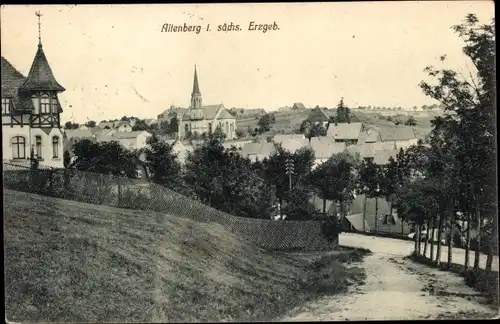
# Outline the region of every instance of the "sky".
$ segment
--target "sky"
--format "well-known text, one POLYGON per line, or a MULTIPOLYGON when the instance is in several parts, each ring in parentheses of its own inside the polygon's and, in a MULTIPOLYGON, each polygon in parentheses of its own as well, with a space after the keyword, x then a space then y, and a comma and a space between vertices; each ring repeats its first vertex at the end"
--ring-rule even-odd
POLYGON ((423 94, 418 84, 427 77, 423 70, 428 65, 440 66, 438 57, 447 53, 446 67, 457 69, 473 68, 462 52, 463 42, 449 27, 461 22, 468 13, 475 13, 481 22, 487 22, 494 17, 494 3, 489 1, 402 1, 393 2, 214 4, 71 5, 14 5, 1 7, 1 54, 23 74, 27 75, 36 52, 38 40, 38 21, 35 12, 41 11, 41 35, 43 48, 57 81, 67 89, 59 95, 64 111, 62 120, 80 122, 119 118, 124 115, 142 118, 154 118, 172 105, 189 107, 195 65, 197 66, 199 82, 204 104, 222 104, 226 107, 277 109, 300 101, 310 107, 319 106, 334 107, 342 99, 349 107, 368 106, 410 107, 436 103, 423 94), (202 32, 161 32, 163 24, 184 25, 201 25, 202 32), (257 24, 276 24, 280 30, 248 31, 251 20, 257 24), (217 25, 239 24, 242 31, 218 32, 217 25), (205 30, 210 23, 210 31, 205 30))

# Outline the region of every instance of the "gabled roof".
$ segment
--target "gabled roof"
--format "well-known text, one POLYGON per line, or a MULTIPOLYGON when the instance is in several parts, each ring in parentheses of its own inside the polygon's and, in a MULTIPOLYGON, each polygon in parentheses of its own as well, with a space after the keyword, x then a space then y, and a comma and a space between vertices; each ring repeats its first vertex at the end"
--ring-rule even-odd
POLYGON ((305 148, 310 148, 310 146, 309 141, 305 138, 301 139, 291 139, 285 140, 280 143, 284 149, 288 151, 293 154, 302 148, 307 147, 305 148))
POLYGON ((376 130, 372 129, 368 129, 362 132, 361 133, 359 139, 358 138, 359 143, 373 143, 378 141, 380 137, 378 132, 376 130))
POLYGON ((21 91, 34 91, 41 90, 56 91, 60 92, 65 91, 64 87, 63 87, 56 81, 46 57, 43 51, 41 43, 40 43, 34 59, 29 73, 26 81, 20 88, 21 91))
POLYGON ((389 158, 391 157, 394 159, 396 159, 398 152, 395 148, 394 150, 385 150, 377 151, 375 154, 373 162, 378 165, 384 165, 389 163, 389 158))
POLYGON ((229 112, 227 109, 222 109, 220 113, 217 117, 217 119, 234 119, 234 116, 230 113, 229 112))
POLYGON ((257 156, 259 159, 262 158, 270 156, 270 155, 276 151, 274 144, 275 143, 269 143, 259 142, 257 143, 248 143, 243 146, 241 150, 241 154, 245 157, 253 156, 253 157, 257 156))
POLYGON ((336 126, 334 123, 330 123, 327 133, 327 137, 332 137, 337 140, 358 140, 363 129, 363 123, 338 123, 336 126))
POLYGON ((361 157, 365 158, 369 157, 374 158, 376 153, 379 151, 391 151, 396 149, 395 142, 390 141, 392 142, 384 142, 366 143, 359 145, 355 145, 360 147, 360 151, 359 152, 361 156, 361 157))
POLYGON ((298 103, 294 103, 292 107, 298 109, 306 109, 305 105, 303 103, 297 102, 298 103))
POLYGON ((313 137, 310 142, 310 146, 314 152, 316 159, 326 159, 330 158, 333 154, 337 154, 343 152, 346 148, 346 144, 342 142, 334 142, 332 138, 324 137, 313 137))
POLYGON ((131 123, 127 121, 120 121, 116 124, 115 124, 114 128, 118 128, 123 125, 127 125, 131 127, 132 127, 131 123))
POLYGON ((276 134, 275 136, 274 134, 273 142, 278 143, 276 144, 281 144, 285 141, 295 140, 295 141, 299 140, 300 141, 306 138, 304 134, 276 134))
MULTIPOLYGON (((197 120, 199 118, 196 116, 194 116, 194 114, 201 110, 203 120, 204 119, 209 120, 213 120, 216 116, 220 108, 225 109, 223 105, 221 104, 217 104, 219 105, 212 105, 202 106, 201 109, 194 109, 190 108, 185 111, 183 117, 182 115, 182 120, 185 121, 193 119, 193 120, 197 120)), ((230 118, 235 118, 231 116, 230 118)))
POLYGON ((9 62, 2 56, 1 59, 1 97, 11 99, 11 110, 32 110, 34 109, 32 101, 29 97, 23 94, 19 94, 19 89, 22 84, 26 81, 26 78, 9 62))
POLYGON ((111 135, 113 137, 116 139, 130 139, 137 138, 137 136, 144 133, 149 134, 148 132, 144 131, 134 131, 130 132, 116 132, 111 135))
POLYGON ((416 137, 415 131, 413 127, 403 126, 404 127, 399 127, 381 128, 379 131, 381 138, 382 141, 397 141, 415 139, 416 137))
POLYGON ((417 145, 418 141, 418 139, 416 138, 414 139, 413 139, 397 141, 393 142, 395 143, 396 150, 397 148, 398 150, 401 148, 406 149, 412 146, 413 145, 417 145))
POLYGON ((89 129, 66 129, 64 132, 66 137, 69 139, 72 138, 91 138, 93 135, 92 131, 89 129))

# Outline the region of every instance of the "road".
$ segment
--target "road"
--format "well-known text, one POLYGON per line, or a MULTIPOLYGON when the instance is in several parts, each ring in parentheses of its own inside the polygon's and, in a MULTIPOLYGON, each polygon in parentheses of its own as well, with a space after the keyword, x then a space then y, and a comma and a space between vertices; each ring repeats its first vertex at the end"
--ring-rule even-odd
MULTIPOLYGON (((406 256, 412 253, 414 249, 414 242, 396 239, 377 237, 363 235, 351 233, 341 233, 339 240, 339 244, 349 246, 366 248, 371 250, 372 252, 390 255, 401 256, 406 256)), ((463 264, 465 257, 465 249, 453 248, 453 263, 463 264)), ((448 248, 443 246, 442 245, 441 258, 441 262, 447 262, 448 254, 448 248)), ((486 262, 486 255, 482 253, 480 255, 480 267, 484 269, 486 262)), ((492 267, 498 271, 498 256, 494 256, 492 267)), ((469 254, 471 266, 473 263, 474 257, 474 253, 472 250, 469 254)), ((427 256, 430 257, 430 249, 428 246, 427 256)))
MULTIPOLYGON (((279 320, 286 321, 382 320, 432 319, 467 318, 492 318, 497 313, 486 305, 484 298, 480 294, 464 284, 463 278, 449 272, 442 271, 402 259, 414 250, 412 242, 346 233, 340 236, 340 244, 350 246, 367 248, 374 252, 359 263, 350 265, 364 268, 367 278, 363 285, 351 288, 347 294, 323 297, 293 310, 279 320)), ((461 253, 457 252, 457 259, 461 253)))

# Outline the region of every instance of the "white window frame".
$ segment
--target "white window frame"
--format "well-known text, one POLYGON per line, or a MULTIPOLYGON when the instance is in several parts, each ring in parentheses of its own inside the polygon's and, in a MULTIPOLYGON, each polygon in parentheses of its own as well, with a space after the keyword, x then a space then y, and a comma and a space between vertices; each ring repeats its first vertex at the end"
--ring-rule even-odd
POLYGON ((11 141, 12 145, 12 155, 13 159, 25 159, 26 157, 26 138, 23 136, 14 136, 11 141), (20 148, 22 144, 22 151, 20 148))
POLYGON ((43 151, 42 146, 43 148, 43 141, 42 136, 38 135, 36 136, 35 137, 35 154, 37 159, 42 160, 43 158, 43 154, 42 156, 43 151))
POLYGON ((6 115, 10 114, 10 112, 11 98, 2 98, 2 115, 6 115))
POLYGON ((40 100, 40 113, 43 114, 51 113, 51 99, 47 97, 41 97, 40 100))
POLYGON ((59 136, 53 136, 52 138, 53 154, 53 158, 59 158, 59 136))

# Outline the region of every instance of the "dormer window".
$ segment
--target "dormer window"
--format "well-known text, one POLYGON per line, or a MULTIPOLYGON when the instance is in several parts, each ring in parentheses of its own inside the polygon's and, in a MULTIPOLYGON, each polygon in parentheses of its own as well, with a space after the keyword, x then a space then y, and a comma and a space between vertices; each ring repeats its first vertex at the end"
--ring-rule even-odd
POLYGON ((43 114, 47 113, 51 113, 51 111, 50 98, 41 98, 40 101, 40 112, 43 114))
POLYGON ((10 107, 11 99, 9 98, 2 98, 2 115, 5 115, 10 114, 10 107))

